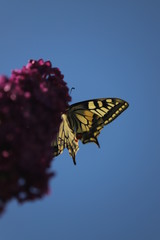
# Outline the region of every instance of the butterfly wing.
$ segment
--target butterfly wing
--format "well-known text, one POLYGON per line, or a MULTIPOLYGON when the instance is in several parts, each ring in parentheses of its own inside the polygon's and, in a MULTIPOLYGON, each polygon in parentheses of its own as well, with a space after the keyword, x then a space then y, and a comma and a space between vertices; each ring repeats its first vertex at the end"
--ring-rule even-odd
POLYGON ((84 144, 89 142, 93 142, 97 144, 99 146, 98 142, 97 137, 100 133, 103 127, 111 122, 117 117, 129 106, 127 102, 121 99, 115 98, 102 98, 100 99, 95 99, 78 103, 71 105, 68 110, 66 114, 71 128, 76 134, 77 139, 80 139, 84 144))
POLYGON ((62 117, 62 121, 59 128, 59 132, 58 132, 56 140, 51 143, 52 148, 53 146, 54 156, 57 156, 63 152, 64 148, 67 148, 69 152, 69 153, 72 157, 74 164, 76 164, 75 157, 76 154, 79 148, 78 143, 78 141, 75 134, 71 128, 70 128, 68 120, 66 114, 62 114, 61 119, 62 117))

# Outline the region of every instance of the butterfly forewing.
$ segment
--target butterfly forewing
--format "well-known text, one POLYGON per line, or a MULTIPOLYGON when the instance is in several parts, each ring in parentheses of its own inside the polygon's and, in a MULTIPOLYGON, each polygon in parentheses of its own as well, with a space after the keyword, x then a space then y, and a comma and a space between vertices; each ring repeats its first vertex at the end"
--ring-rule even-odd
POLYGON ((126 101, 116 98, 103 98, 99 99, 95 99, 78 103, 71 105, 68 111, 67 110, 67 115, 71 128, 75 131, 77 138, 78 138, 84 143, 90 142, 94 142, 99 146, 98 142, 97 137, 104 126, 108 124, 121 114, 128 106, 128 104, 126 101))

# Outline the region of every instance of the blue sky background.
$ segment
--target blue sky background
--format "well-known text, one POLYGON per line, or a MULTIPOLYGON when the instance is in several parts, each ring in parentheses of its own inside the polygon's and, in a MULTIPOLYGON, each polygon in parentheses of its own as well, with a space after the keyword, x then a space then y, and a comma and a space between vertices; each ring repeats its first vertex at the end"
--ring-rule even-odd
POLYGON ((77 155, 77 167, 73 165, 72 160, 66 151, 53 162, 52 167, 58 175, 50 182, 52 194, 40 201, 19 205, 15 200, 9 204, 6 212, 0 220, 0 239, 5 240, 45 240, 55 239, 60 240, 66 239, 121 240, 160 240, 160 126, 160 14, 160 1, 152 0, 120 0, 87 0, 75 1, 71 0, 19 1, 0 0, 0 73, 10 75, 12 69, 19 68, 26 64, 29 59, 38 59, 51 60, 54 66, 59 67, 64 75, 69 87, 75 87, 72 96, 73 103, 93 98, 104 97, 117 97, 127 100, 130 106, 121 116, 112 123, 104 128, 99 137, 101 148, 99 149, 93 144, 80 145, 80 149, 77 155))

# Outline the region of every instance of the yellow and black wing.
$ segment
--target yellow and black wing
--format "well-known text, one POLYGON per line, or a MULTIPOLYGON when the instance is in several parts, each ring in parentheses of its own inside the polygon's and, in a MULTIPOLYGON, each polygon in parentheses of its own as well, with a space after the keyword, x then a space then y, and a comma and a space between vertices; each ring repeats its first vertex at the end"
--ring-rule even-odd
POLYGON ((78 139, 77 141, 76 135, 71 127, 70 127, 67 116, 66 114, 62 114, 61 118, 62 120, 59 129, 59 131, 56 138, 51 144, 51 145, 53 148, 54 157, 55 156, 57 156, 62 153, 65 148, 67 148, 69 152, 69 153, 72 157, 74 164, 76 164, 75 157, 76 154, 79 148, 78 143, 78 139))
POLYGON ((95 99, 81 102, 73 104, 67 109, 65 114, 62 115, 62 121, 58 135, 56 141, 52 144, 54 147, 54 154, 57 155, 61 153, 65 147, 68 148, 69 152, 73 159, 75 164, 75 156, 78 149, 78 139, 82 141, 82 143, 94 142, 99 146, 98 142, 97 137, 104 126, 108 124, 121 114, 128 106, 127 102, 121 99, 115 98, 101 98, 99 99, 95 99))
POLYGON ((82 143, 94 142, 99 146, 98 142, 97 137, 104 126, 108 124, 121 114, 128 106, 128 104, 126 101, 116 98, 102 98, 98 99, 95 99, 78 103, 71 105, 68 110, 66 114, 71 128, 76 133, 76 137, 82 141, 82 143))

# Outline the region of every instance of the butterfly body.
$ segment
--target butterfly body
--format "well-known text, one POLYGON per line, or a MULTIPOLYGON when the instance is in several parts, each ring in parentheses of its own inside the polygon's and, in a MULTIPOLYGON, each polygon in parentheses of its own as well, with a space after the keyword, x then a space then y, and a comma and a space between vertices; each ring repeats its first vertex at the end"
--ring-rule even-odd
POLYGON ((100 98, 98 99, 94 99, 77 103, 70 105, 64 114, 62 114, 62 120, 56 140, 51 143, 54 149, 54 155, 56 156, 62 153, 65 147, 69 152, 73 159, 74 164, 76 165, 75 156, 79 148, 78 144, 78 140, 81 140, 83 144, 90 142, 94 142, 99 146, 98 142, 97 137, 100 133, 103 127, 111 122, 117 117, 129 106, 127 102, 121 99, 115 98, 100 98))

